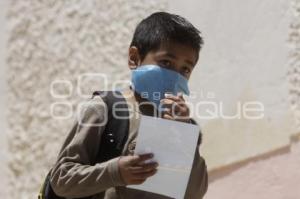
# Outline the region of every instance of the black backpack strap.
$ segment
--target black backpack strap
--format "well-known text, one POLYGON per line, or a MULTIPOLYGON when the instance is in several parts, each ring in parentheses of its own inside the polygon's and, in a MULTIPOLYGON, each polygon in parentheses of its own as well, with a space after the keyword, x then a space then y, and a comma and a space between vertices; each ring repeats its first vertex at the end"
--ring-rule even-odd
MULTIPOLYGON (((200 145, 202 142, 202 132, 200 129, 198 137, 197 145, 200 145)), ((198 125, 199 126, 197 122, 192 118, 191 117, 190 122, 191 124, 198 125)))
POLYGON ((45 180, 40 190, 38 197, 38 199, 66 199, 63 197, 57 196, 53 190, 50 183, 50 178, 51 170, 50 170, 47 175, 45 180))
POLYGON ((93 97, 97 96, 97 95, 101 97, 106 104, 108 109, 108 121, 106 125, 105 129, 102 135, 101 140, 100 148, 99 148, 96 162, 98 163, 107 161, 116 157, 121 156, 123 148, 128 138, 129 124, 129 112, 127 103, 120 91, 97 91, 93 93, 93 97))

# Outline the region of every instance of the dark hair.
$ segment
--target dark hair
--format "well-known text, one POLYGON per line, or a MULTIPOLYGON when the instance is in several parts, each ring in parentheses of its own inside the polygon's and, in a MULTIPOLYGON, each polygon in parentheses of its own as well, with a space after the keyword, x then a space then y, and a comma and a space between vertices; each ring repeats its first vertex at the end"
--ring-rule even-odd
POLYGON ((164 12, 156 12, 141 21, 137 26, 135 30, 133 38, 130 46, 135 46, 138 48, 141 58, 144 59, 147 53, 153 50, 158 49, 163 42, 177 42, 181 44, 187 45, 199 52, 203 44, 203 40, 200 34, 201 32, 197 29, 188 21, 184 18, 178 15, 168 13, 164 12))

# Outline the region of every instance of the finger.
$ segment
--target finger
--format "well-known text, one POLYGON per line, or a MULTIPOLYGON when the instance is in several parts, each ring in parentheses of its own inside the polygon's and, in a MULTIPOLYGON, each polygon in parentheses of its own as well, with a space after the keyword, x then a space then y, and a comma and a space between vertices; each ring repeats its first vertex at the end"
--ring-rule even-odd
POLYGON ((169 108, 166 107, 162 109, 162 114, 165 114, 172 115, 172 110, 173 109, 169 108))
POLYGON ((173 104, 175 101, 172 99, 166 98, 164 98, 160 100, 161 103, 166 104, 173 104))
POLYGON ((164 108, 172 108, 183 107, 183 108, 188 106, 186 105, 185 101, 175 101, 172 99, 167 99, 165 98, 160 101, 164 106, 162 107, 164 108))
POLYGON ((147 179, 141 179, 143 180, 139 179, 138 179, 136 180, 132 180, 130 183, 130 184, 137 185, 144 183, 146 180, 147 179))
POLYGON ((165 94, 164 97, 165 95, 165 99, 170 99, 174 101, 184 101, 183 95, 181 94, 177 95, 177 96, 170 94, 165 94))
POLYGON ((181 101, 181 99, 177 96, 167 94, 167 96, 166 94, 164 99, 168 99, 174 101, 181 101))
POLYGON ((156 167, 149 169, 139 168, 141 169, 132 170, 131 173, 132 175, 136 175, 144 173, 150 172, 157 169, 156 168, 156 167))
POLYGON ((128 161, 128 164, 131 165, 132 165, 138 162, 140 157, 137 155, 133 155, 133 157, 132 155, 128 161))
POLYGON ((141 173, 150 171, 156 169, 158 167, 158 163, 154 162, 152 163, 145 164, 140 166, 130 167, 129 170, 131 173, 141 173))
POLYGON ((174 118, 170 115, 166 113, 164 113, 163 116, 164 119, 174 120, 174 118))
POLYGON ((144 153, 146 154, 141 154, 139 155, 140 159, 139 157, 139 163, 149 159, 151 159, 155 156, 154 155, 153 153, 144 153))
POLYGON ((154 167, 154 168, 158 166, 158 163, 154 161, 152 161, 148 163, 142 162, 140 162, 140 163, 130 167, 132 169, 130 170, 135 170, 144 169, 144 168, 146 169, 154 167))
POLYGON ((137 164, 139 166, 146 167, 144 166, 151 165, 149 166, 153 165, 158 164, 155 160, 151 159, 147 159, 149 160, 142 161, 137 164))
POLYGON ((135 175, 134 178, 136 180, 140 180, 147 179, 147 178, 152 176, 157 173, 157 169, 153 170, 152 170, 148 172, 140 173, 135 175))
POLYGON ((183 94, 184 93, 180 92, 176 95, 183 101, 185 101, 184 97, 183 99, 183 94))
MULTIPOLYGON (((166 114, 172 115, 176 114, 176 116, 178 112, 180 113, 184 111, 184 109, 185 111, 187 107, 185 103, 186 102, 174 102, 173 100, 167 99, 163 99, 160 101, 164 104, 163 109, 163 113, 168 113, 166 114)), ((178 115, 180 115, 179 113, 178 115)))
POLYGON ((134 157, 129 161, 130 163, 130 165, 134 165, 149 159, 153 158, 155 156, 151 153, 146 153, 144 154, 132 156, 134 157))
POLYGON ((162 99, 161 101, 161 105, 162 103, 163 105, 162 107, 164 111, 166 108, 166 111, 168 111, 167 109, 175 110, 178 105, 178 103, 173 100, 169 99, 162 99))
POLYGON ((175 111, 176 115, 183 116, 185 116, 189 114, 189 107, 185 105, 177 105, 179 106, 175 107, 175 111))

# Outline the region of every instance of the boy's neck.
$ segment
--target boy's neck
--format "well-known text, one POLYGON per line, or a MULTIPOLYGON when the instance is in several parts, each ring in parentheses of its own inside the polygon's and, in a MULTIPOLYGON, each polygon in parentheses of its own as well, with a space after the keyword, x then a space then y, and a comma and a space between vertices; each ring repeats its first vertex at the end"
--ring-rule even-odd
POLYGON ((142 103, 144 102, 148 102, 147 100, 143 98, 130 87, 129 87, 128 91, 126 88, 123 92, 123 96, 127 98, 133 98, 133 99, 137 104, 139 112, 144 115, 155 117, 159 117, 159 113, 155 107, 149 103, 142 103))
POLYGON ((157 109, 155 109, 153 105, 148 103, 142 103, 144 102, 148 102, 147 100, 143 98, 137 93, 133 91, 134 93, 135 98, 139 106, 139 109, 142 114, 149 116, 157 116, 158 114, 157 109))
POLYGON ((130 96, 134 96, 135 100, 138 104, 138 108, 140 112, 144 115, 151 116, 156 116, 156 117, 158 116, 158 112, 157 109, 154 108, 154 106, 148 103, 142 103, 144 102, 148 102, 147 100, 143 98, 130 87, 129 92, 131 93, 130 96))

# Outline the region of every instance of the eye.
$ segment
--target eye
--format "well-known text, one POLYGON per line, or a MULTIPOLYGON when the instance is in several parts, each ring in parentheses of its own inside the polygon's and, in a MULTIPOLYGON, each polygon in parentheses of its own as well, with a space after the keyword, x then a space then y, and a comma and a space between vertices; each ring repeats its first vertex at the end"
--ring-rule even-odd
POLYGON ((189 75, 191 73, 191 69, 188 67, 183 67, 182 72, 184 75, 189 75))
POLYGON ((162 60, 158 63, 160 63, 160 66, 168 68, 171 67, 172 64, 171 61, 167 60, 162 60))

